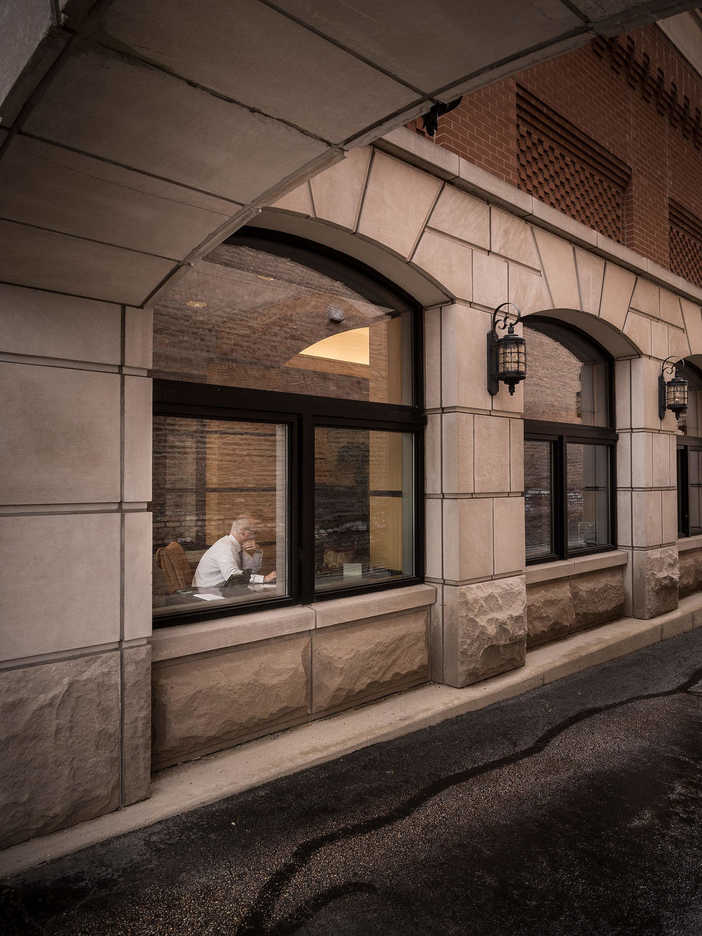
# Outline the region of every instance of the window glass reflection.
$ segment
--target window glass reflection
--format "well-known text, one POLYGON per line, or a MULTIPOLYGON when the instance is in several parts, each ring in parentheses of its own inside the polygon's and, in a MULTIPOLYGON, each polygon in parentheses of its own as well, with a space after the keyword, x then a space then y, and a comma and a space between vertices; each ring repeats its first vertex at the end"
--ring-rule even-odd
POLYGON ((572 551, 609 545, 611 541, 610 524, 609 465, 609 448, 603 445, 568 443, 567 448, 567 508, 568 548, 572 551))
POLYGON ((554 327, 541 319, 530 322, 526 319, 526 333, 529 377, 525 382, 525 419, 570 423, 603 427, 610 424, 609 387, 609 364, 594 345, 575 332, 562 328, 558 329, 558 341, 548 333, 554 327))
POLYGON ((407 433, 319 427, 315 431, 315 588, 322 589, 368 583, 413 574, 413 437, 407 433))
POLYGON ((697 438, 702 437, 702 372, 687 360, 684 366, 678 369, 678 375, 688 380, 688 410, 679 417, 678 426, 685 435, 697 438))
POLYGON ((410 314, 370 302, 347 285, 288 258, 242 245, 224 243, 170 284, 154 306, 154 376, 237 387, 397 404, 411 404, 410 314))
POLYGON ((688 448, 688 502, 690 535, 697 535, 702 533, 702 449, 694 448, 688 448))
POLYGON ((526 559, 531 560, 545 558, 553 553, 552 529, 553 523, 552 445, 549 441, 534 441, 526 440, 524 445, 526 552, 526 559))
POLYGON ((244 603, 286 594, 286 562, 285 539, 287 450, 286 427, 282 425, 237 421, 158 416, 154 417, 154 446, 153 535, 154 545, 153 596, 154 616, 209 606, 244 603))

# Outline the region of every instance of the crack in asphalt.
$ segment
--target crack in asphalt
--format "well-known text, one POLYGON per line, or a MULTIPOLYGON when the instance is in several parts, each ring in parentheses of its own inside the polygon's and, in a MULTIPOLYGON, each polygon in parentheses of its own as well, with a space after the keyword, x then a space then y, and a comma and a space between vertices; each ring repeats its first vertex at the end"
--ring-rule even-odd
POLYGON ((306 922, 312 919, 317 913, 336 900, 351 894, 369 893, 378 894, 378 888, 372 882, 348 882, 348 883, 329 888, 307 901, 289 916, 279 921, 275 928, 276 936, 291 936, 306 922))
POLYGON ((353 882, 328 889, 301 904, 293 913, 276 923, 271 922, 277 902, 286 886, 322 849, 338 842, 380 830, 405 819, 430 800, 453 787, 490 772, 508 767, 542 753, 550 743, 573 726, 601 714, 638 702, 664 698, 684 693, 698 695, 690 691, 702 677, 702 666, 685 681, 673 688, 654 693, 642 694, 600 706, 586 708, 553 726, 526 748, 502 757, 455 772, 430 784, 385 813, 314 837, 296 847, 289 859, 276 871, 260 889, 256 898, 235 932, 235 936, 290 936, 331 902, 351 893, 378 892, 373 885, 353 882))

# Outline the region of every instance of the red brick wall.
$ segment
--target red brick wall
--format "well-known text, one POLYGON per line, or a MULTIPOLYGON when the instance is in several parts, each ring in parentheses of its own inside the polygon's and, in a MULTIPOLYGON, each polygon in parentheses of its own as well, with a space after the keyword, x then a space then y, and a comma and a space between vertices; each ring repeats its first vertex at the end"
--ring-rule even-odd
MULTIPOLYGON (((664 266, 669 266, 668 203, 671 198, 702 219, 702 129, 699 125, 699 111, 702 107, 702 78, 654 24, 618 39, 614 56, 604 43, 594 43, 465 96, 460 106, 440 119, 435 141, 514 185, 518 184, 516 87, 518 83, 631 168, 631 180, 626 195, 623 240, 627 245, 664 266), (663 95, 655 93, 655 83, 662 80, 663 95), (688 101, 688 118, 684 119, 685 97, 688 101)), ((410 126, 421 128, 421 120, 410 126)))
MULTIPOLYGON (((435 142, 514 185, 518 183, 517 174, 516 84, 514 79, 506 79, 465 96, 458 107, 439 119, 438 131, 434 138, 435 142)), ((422 118, 412 123, 410 127, 421 132, 422 118)))

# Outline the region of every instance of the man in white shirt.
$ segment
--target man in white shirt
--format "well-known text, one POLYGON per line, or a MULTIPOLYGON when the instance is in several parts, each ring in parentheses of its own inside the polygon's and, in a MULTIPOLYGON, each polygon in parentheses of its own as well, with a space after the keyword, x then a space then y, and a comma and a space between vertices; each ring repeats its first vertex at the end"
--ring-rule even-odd
POLYGON ((192 583, 194 587, 211 587, 234 584, 253 584, 274 583, 276 579, 276 570, 264 575, 258 574, 262 561, 262 551, 256 547, 254 521, 249 517, 240 517, 233 522, 230 533, 215 542, 202 557, 197 567, 192 583))

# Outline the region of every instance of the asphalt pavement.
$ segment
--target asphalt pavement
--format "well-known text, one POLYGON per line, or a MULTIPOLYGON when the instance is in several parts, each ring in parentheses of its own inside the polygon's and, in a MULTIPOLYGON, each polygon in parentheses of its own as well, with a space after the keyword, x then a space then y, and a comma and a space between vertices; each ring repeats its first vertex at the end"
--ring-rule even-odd
POLYGON ((702 933, 702 628, 507 701, 345 757, 84 850, 0 883, 0 932, 5 936, 32 934, 163 936, 170 933, 227 936, 454 934, 484 936, 698 936, 702 933))

